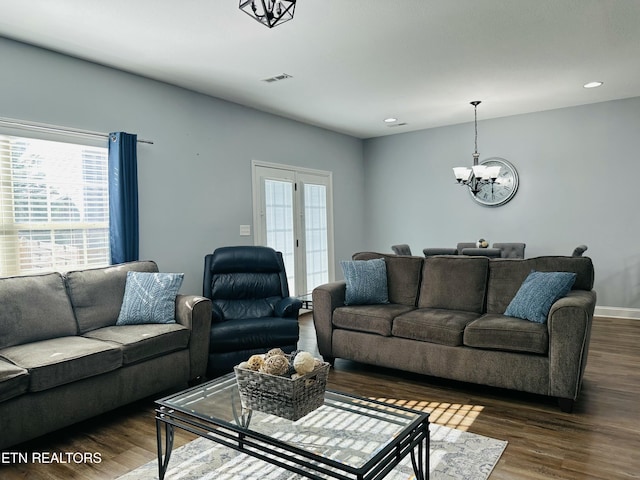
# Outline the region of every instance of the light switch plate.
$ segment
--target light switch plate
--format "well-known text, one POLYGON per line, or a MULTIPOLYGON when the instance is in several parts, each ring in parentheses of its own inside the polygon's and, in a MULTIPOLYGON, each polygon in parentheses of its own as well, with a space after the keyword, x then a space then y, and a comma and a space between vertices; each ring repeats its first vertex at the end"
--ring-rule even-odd
POLYGON ((250 236, 251 234, 251 225, 240 225, 240 236, 250 236))

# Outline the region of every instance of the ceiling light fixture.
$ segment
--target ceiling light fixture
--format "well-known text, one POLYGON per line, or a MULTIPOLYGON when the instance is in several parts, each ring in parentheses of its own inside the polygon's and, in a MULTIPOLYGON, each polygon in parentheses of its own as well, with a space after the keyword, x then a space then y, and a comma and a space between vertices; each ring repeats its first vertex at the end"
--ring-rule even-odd
POLYGON ((479 164, 479 154, 477 150, 477 107, 482 101, 473 101, 469 103, 474 106, 475 145, 475 149, 473 155, 473 165, 471 168, 467 167, 454 167, 453 170, 457 181, 459 185, 468 186, 471 191, 474 195, 478 193, 482 185, 487 184, 494 184, 499 175, 501 168, 500 166, 488 166, 479 164))
POLYGON ((239 5, 240 9, 265 26, 272 28, 293 19, 296 2, 296 0, 240 0, 239 5))
POLYGON ((284 73, 271 77, 263 79, 262 81, 268 83, 272 83, 288 79, 293 78, 291 75, 284 73))
POLYGON ((592 88, 596 88, 602 86, 603 84, 603 82, 599 81, 593 81, 595 82, 590 82, 583 85, 583 87, 588 89, 592 88))
POLYGON ((385 118, 384 121, 386 123, 392 123, 397 121, 397 118, 389 117, 390 118, 385 118))

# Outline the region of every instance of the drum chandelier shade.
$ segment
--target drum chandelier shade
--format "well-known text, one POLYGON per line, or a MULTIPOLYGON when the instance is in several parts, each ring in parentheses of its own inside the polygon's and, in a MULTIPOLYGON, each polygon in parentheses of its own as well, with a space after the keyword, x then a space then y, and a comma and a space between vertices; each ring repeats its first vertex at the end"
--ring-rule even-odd
POLYGON ((240 9, 265 26, 272 28, 293 19, 296 2, 296 0, 240 0, 239 7, 240 9))

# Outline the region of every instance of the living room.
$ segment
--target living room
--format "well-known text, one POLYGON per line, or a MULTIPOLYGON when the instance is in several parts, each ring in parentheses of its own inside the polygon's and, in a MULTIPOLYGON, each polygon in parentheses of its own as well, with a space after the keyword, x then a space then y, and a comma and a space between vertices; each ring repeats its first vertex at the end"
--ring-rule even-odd
MULTIPOLYGON (((476 91, 450 105, 461 120, 417 130, 388 129, 381 135, 352 135, 288 118, 152 79, 154 71, 144 76, 105 66, 98 59, 84 60, 8 38, 0 19, 0 53, 4 67, 0 82, 1 117, 101 132, 128 131, 154 143, 138 145, 140 220, 140 258, 155 260, 163 272, 185 272, 182 292, 201 294, 204 255, 223 245, 253 245, 253 236, 240 236, 239 225, 253 225, 251 160, 333 172, 334 271, 341 278, 339 262, 362 250, 389 252, 391 244, 408 243, 418 253, 425 247, 455 246, 457 242, 485 238, 493 242, 527 242, 527 257, 546 255, 569 255, 576 245, 586 243, 595 268, 596 316, 640 319, 640 255, 635 246, 640 230, 636 217, 636 141, 640 126, 640 85, 636 76, 628 78, 624 97, 593 101, 596 90, 583 89, 582 84, 594 78, 576 78, 574 87, 582 100, 568 106, 496 117, 497 104, 508 102, 508 95, 499 100, 482 89, 487 80, 475 78, 473 68, 465 69, 476 91), (520 188, 511 202, 498 208, 485 208, 473 202, 466 189, 456 186, 451 167, 471 164, 474 138, 472 99, 484 101, 478 108, 478 148, 483 158, 502 157, 515 164, 520 176, 520 188)), ((250 24, 256 45, 270 33, 286 37, 286 28, 302 18, 303 2, 292 23, 269 31, 238 12, 250 24)), ((614 40, 618 53, 634 64, 638 54, 636 38, 614 40)), ((623 2, 630 23, 639 12, 631 2, 623 2)), ((267 75, 289 71, 285 60, 281 59, 267 75)), ((269 87, 278 89, 274 95, 287 97, 287 81, 269 87)), ((607 71, 598 69, 593 74, 608 87, 607 71)), ((588 2, 606 12, 611 2, 588 2)), ((559 52, 555 62, 571 62, 559 52)), ((138 50, 137 55, 144 64, 145 51, 138 50)), ((178 62, 179 50, 170 53, 178 62)), ((614 21, 622 21, 619 9, 614 21)), ((370 121, 382 125, 382 117, 370 121)), ((5 128, 0 133, 16 133, 5 128)))

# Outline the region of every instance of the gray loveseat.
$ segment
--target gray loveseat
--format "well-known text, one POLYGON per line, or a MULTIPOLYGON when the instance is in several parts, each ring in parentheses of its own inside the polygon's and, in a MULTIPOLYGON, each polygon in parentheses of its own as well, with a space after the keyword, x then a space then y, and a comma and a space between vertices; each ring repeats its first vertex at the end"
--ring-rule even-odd
POLYGON ((122 305, 128 271, 157 272, 159 267, 152 261, 140 261, 103 268, 70 272, 63 275, 56 273, 0 279, 0 448, 11 446, 145 397, 181 385, 204 375, 206 369, 211 311, 210 301, 200 296, 178 295, 175 302, 176 324, 115 325, 122 305))
POLYGON ((319 286, 313 290, 313 313, 319 350, 327 362, 341 358, 433 376, 557 397, 562 410, 571 411, 579 393, 587 358, 596 295, 593 290, 594 270, 589 257, 541 257, 522 259, 453 256, 419 257, 364 252, 353 255, 354 260, 385 259, 389 303, 370 305, 345 305, 345 280, 319 286), (545 324, 503 315, 525 279, 532 270, 544 272, 563 271, 577 274, 571 291, 552 305, 545 324))

